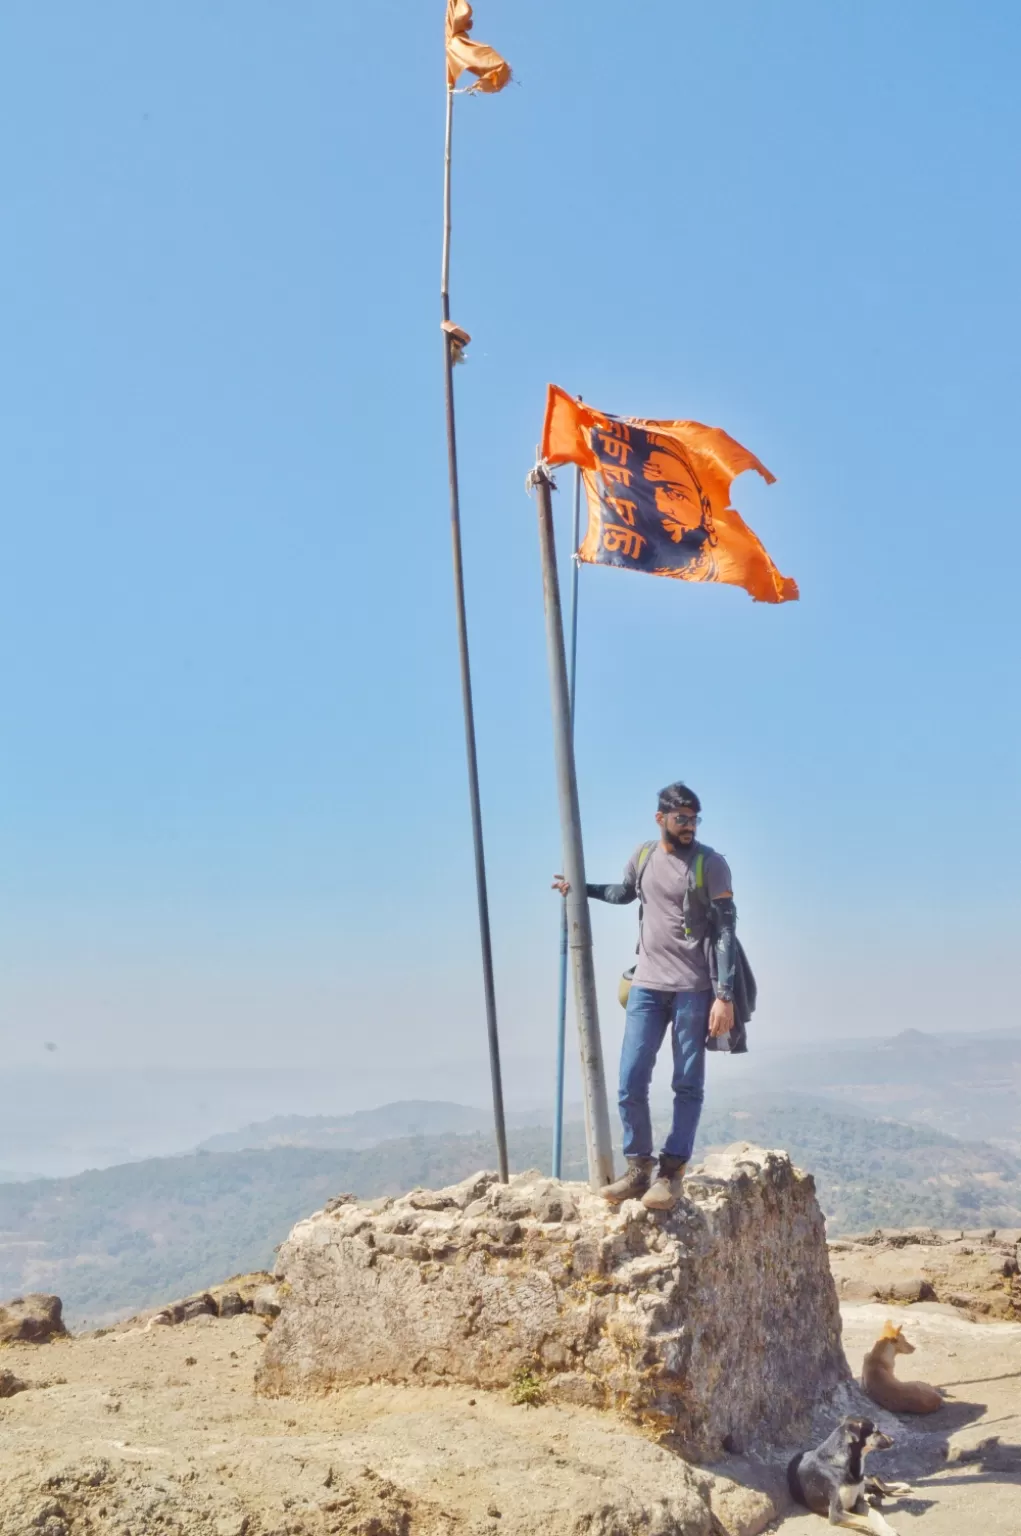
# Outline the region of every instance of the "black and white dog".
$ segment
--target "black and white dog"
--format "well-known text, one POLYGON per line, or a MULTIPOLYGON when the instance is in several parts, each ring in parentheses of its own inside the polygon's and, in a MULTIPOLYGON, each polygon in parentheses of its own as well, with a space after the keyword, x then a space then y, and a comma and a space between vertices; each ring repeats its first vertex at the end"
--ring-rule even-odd
POLYGON ((878 1509, 871 1506, 865 1498, 900 1497, 910 1492, 910 1484, 890 1483, 864 1475, 864 1459, 869 1452, 889 1449, 894 1442, 869 1419, 846 1416, 820 1446, 813 1450, 800 1453, 792 1459, 787 1468, 788 1485, 792 1496, 797 1502, 829 1520, 833 1525, 881 1536, 898 1536, 878 1509))

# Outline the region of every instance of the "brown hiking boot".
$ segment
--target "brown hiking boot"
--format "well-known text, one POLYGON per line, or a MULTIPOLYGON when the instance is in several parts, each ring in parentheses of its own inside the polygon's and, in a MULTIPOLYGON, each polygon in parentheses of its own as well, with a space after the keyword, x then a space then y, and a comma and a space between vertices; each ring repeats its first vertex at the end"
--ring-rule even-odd
POLYGON ((674 1209, 680 1197, 683 1177, 687 1165, 683 1159, 661 1155, 656 1179, 643 1197, 642 1203, 649 1210, 667 1213, 674 1209))
POLYGON ((655 1159, 650 1157, 627 1157, 627 1170, 623 1176, 601 1190, 602 1197, 612 1204, 619 1204, 629 1199, 641 1198, 649 1188, 652 1172, 655 1167, 655 1159))

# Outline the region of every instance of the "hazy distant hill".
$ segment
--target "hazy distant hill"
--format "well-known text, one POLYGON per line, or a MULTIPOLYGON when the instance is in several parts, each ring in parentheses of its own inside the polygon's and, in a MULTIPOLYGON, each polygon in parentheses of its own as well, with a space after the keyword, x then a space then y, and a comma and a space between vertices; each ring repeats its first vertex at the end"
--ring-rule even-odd
MULTIPOLYGON (((202 1144, 229 1151, 246 1146, 305 1144, 351 1148, 401 1136, 488 1128, 488 1086, 483 1065, 438 1091, 413 1077, 402 1078, 398 1062, 386 1076, 381 1068, 370 1091, 335 1064, 318 1068, 255 1068, 241 1062, 230 1068, 205 1069, 200 1062, 146 1069, 126 1066, 63 1067, 56 1057, 37 1067, 0 1067, 0 1167, 19 1178, 62 1177, 140 1159, 181 1155, 202 1144), (354 1114, 349 1112, 403 1094, 420 1100, 429 1092, 458 1102, 437 1107, 438 1121, 419 1103, 354 1114)), ((709 1102, 717 1104, 754 1091, 800 1089, 844 1109, 853 1107, 972 1139, 994 1141, 1021 1156, 1021 1029, 933 1035, 913 1028, 895 1036, 829 1039, 824 1030, 799 1044, 775 1043, 771 1030, 755 1025, 748 1057, 715 1063, 709 1102)), ((533 1085, 541 1107, 520 1098, 508 1119, 515 1126, 549 1124, 552 1064, 519 1060, 507 1081, 533 1085)))
MULTIPOLYGON (((401 1101, 345 1115, 278 1116, 244 1126, 239 1130, 207 1138, 194 1150, 216 1152, 252 1149, 265 1150, 280 1146, 289 1146, 343 1150, 362 1150, 396 1138, 426 1135, 489 1133, 493 1111, 451 1102, 410 1100, 401 1101)), ((548 1110, 506 1111, 506 1122, 509 1128, 539 1127, 551 1124, 548 1110)), ((567 1117, 579 1118, 580 1106, 567 1117)))
POLYGON ((759 1085, 785 1088, 795 1081, 801 1091, 959 1136, 997 1142, 1016 1154, 1021 1152, 1021 1028, 972 1033, 934 1034, 911 1028, 895 1036, 808 1045, 797 1053, 764 1051, 755 1064, 759 1085))
POLYGON ((200 1143, 198 1151, 219 1152, 291 1146, 361 1150, 383 1141, 402 1137, 451 1133, 462 1134, 487 1130, 491 1120, 491 1112, 456 1103, 411 1100, 399 1102, 342 1116, 278 1116, 245 1126, 236 1131, 213 1136, 200 1143))
MULTIPOLYGON (((293 1223, 345 1189, 366 1197, 424 1186, 440 1187, 496 1162, 490 1136, 477 1132, 395 1138, 364 1149, 283 1146, 262 1150, 212 1152, 133 1163, 62 1179, 0 1185, 0 1298, 33 1288, 61 1294, 72 1326, 103 1321, 187 1293, 238 1271, 266 1266, 293 1223)), ((755 1099, 705 1114, 701 1147, 744 1139, 787 1148, 799 1165, 813 1171, 831 1232, 916 1224, 965 1227, 1021 1225, 1021 1162, 1003 1150, 888 1121, 849 1114, 788 1095, 755 1099)), ((512 1167, 549 1167, 549 1131, 522 1127, 510 1135, 512 1167)), ((565 1129, 565 1177, 584 1176, 583 1129, 574 1123, 565 1129)), ((398 1119, 407 1106, 386 1106, 398 1119)))
MULTIPOLYGON (((1021 1030, 934 1035, 910 1028, 893 1037, 808 1042, 800 1049, 769 1050, 766 1036, 753 1042, 753 1053, 745 1059, 751 1072, 717 1075, 710 1100, 717 1103, 746 1098, 753 1080, 756 1092, 788 1092, 795 1082, 799 1091, 840 1111, 856 1110, 874 1116, 887 1117, 963 1138, 991 1141, 1021 1156, 1021 1030)), ((356 1149, 404 1135, 488 1131, 490 1111, 458 1104, 409 1101, 348 1115, 289 1116, 251 1123, 242 1129, 201 1142, 204 1149, 221 1151, 289 1145, 356 1149)), ((549 1124, 549 1109, 508 1114, 508 1124, 520 1126, 549 1124)))
MULTIPOLYGON (((172 1299, 237 1272, 271 1266, 274 1251, 296 1221, 342 1190, 368 1196, 452 1183, 496 1161, 489 1137, 448 1135, 392 1140, 370 1150, 329 1150, 293 1147, 213 1153, 147 1160, 89 1172, 70 1178, 0 1186, 0 1299, 30 1289, 59 1293, 72 1326, 105 1321, 157 1301, 172 1299)), ((520 1168, 549 1163, 548 1135, 527 1131, 512 1138, 513 1166, 520 1168)), ((582 1136, 574 1126, 568 1134, 567 1176, 581 1175, 582 1136)))

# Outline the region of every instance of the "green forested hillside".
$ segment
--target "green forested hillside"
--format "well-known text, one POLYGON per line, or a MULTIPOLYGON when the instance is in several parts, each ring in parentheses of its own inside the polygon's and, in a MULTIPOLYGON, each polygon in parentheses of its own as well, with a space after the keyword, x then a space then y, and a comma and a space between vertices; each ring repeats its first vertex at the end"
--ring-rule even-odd
POLYGON ((1021 1226, 1021 1159, 999 1148, 892 1121, 839 1112, 790 1096, 782 1100, 753 1100, 737 1108, 707 1113, 702 1122, 702 1144, 721 1145, 740 1139, 787 1149, 797 1164, 813 1173, 830 1235, 887 1227, 925 1225, 938 1227, 1021 1226))
MULTIPOLYGON (((198 1289, 232 1273, 272 1266, 273 1250, 296 1221, 342 1190, 368 1196, 451 1183, 496 1160, 488 1137, 448 1135, 397 1139, 360 1152, 286 1147, 153 1159, 81 1174, 72 1178, 0 1186, 0 1298, 34 1288, 61 1294, 71 1323, 96 1322, 198 1289)), ((517 1169, 549 1161, 548 1134, 532 1131, 513 1140, 513 1163, 517 1169)), ((581 1137, 571 1134, 571 1149, 581 1151, 581 1137)), ((574 1161, 564 1173, 581 1173, 574 1161)))
MULTIPOLYGON (((0 1185, 0 1298, 33 1288, 61 1294, 72 1326, 101 1322, 208 1285, 235 1272, 272 1265, 273 1250, 296 1221, 342 1190, 366 1197, 448 1184, 496 1161, 487 1135, 444 1135, 397 1138, 363 1150, 336 1151, 295 1147, 198 1154, 127 1164, 70 1178, 0 1185)), ((813 1171, 832 1234, 881 1225, 994 1226, 1021 1225, 1021 1164, 1004 1151, 899 1124, 843 1114, 791 1098, 753 1100, 740 1107, 706 1112, 701 1148, 741 1139, 788 1149, 799 1165, 813 1171)), ((524 1128, 511 1134, 511 1161, 515 1169, 549 1166, 549 1131, 524 1128)), ((565 1177, 582 1177, 584 1166, 583 1131, 575 1124, 565 1132, 565 1177)))

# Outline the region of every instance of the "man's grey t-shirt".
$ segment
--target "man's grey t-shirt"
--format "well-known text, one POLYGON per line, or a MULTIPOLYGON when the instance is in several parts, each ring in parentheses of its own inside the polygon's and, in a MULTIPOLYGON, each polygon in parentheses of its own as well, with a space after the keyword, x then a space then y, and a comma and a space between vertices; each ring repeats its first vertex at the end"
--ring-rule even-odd
MULTIPOLYGON (((638 959, 633 984, 660 991, 711 991, 711 981, 701 933, 686 939, 683 906, 692 866, 701 846, 696 843, 689 849, 668 852, 658 842, 648 854, 641 871, 641 897, 643 908, 638 959)), ((733 890, 731 871, 722 855, 705 848, 704 883, 711 901, 733 890)), ((625 869, 621 887, 589 887, 589 895, 620 902, 631 902, 637 893, 639 852, 637 848, 625 869)))

